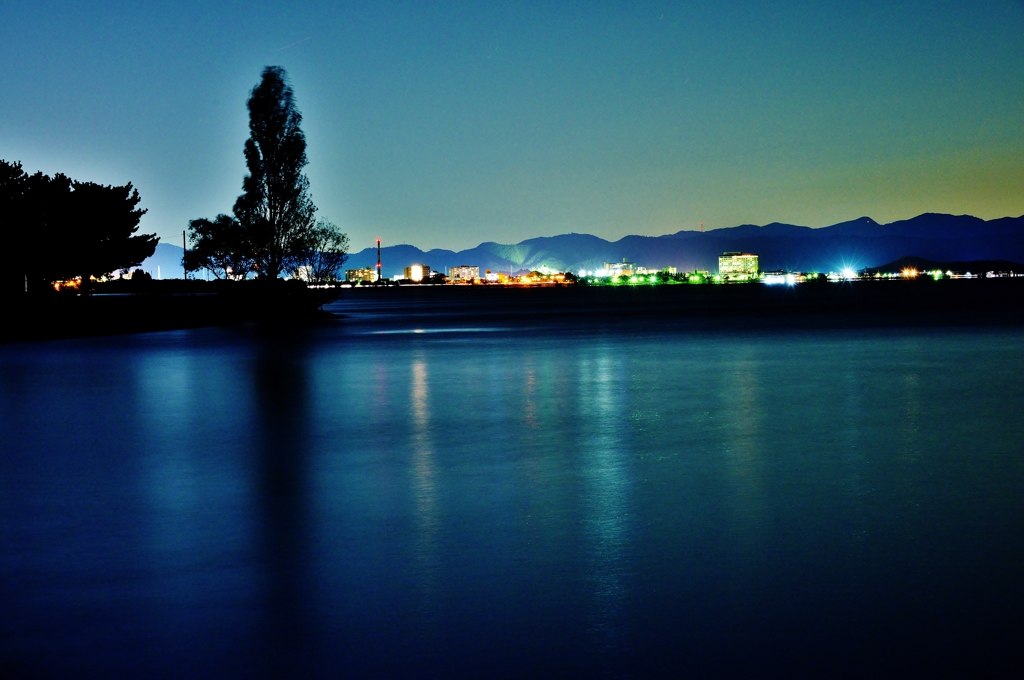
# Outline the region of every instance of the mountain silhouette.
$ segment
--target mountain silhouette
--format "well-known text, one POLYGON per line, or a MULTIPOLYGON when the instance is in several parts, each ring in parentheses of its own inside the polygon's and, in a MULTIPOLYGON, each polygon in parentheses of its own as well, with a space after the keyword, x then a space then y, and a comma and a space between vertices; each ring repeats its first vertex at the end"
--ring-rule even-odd
MULTIPOLYGON (((846 267, 861 268, 878 266, 910 255, 938 262, 982 260, 1024 261, 1024 216, 985 220, 967 215, 925 214, 882 225, 868 216, 822 228, 775 223, 762 226, 744 225, 707 231, 684 231, 657 237, 631 235, 612 242, 592 235, 575 233, 529 239, 516 244, 506 245, 488 242, 464 251, 435 249, 425 252, 408 244, 382 247, 382 269, 389 279, 411 264, 423 263, 438 271, 465 264, 495 271, 516 272, 545 268, 573 272, 600 269, 604 263, 626 260, 650 268, 676 267, 681 270, 716 270, 719 254, 729 251, 741 251, 759 254, 761 270, 838 271, 846 267)), ((376 247, 352 253, 347 268, 375 267, 376 247)))
MULTIPOLYGON (((761 270, 836 271, 849 267, 859 269, 880 266, 908 256, 936 262, 962 262, 980 260, 1006 260, 1024 263, 1024 216, 984 220, 968 215, 926 214, 882 225, 867 216, 821 228, 775 223, 759 226, 750 224, 707 231, 683 231, 657 237, 633 235, 612 242, 593 235, 574 233, 528 239, 516 244, 485 243, 464 251, 437 249, 425 251, 407 244, 382 247, 382 266, 385 277, 400 275, 405 267, 417 263, 429 265, 433 270, 447 272, 448 268, 464 264, 494 271, 519 272, 545 268, 561 271, 590 271, 602 268, 604 263, 626 260, 653 269, 673 266, 682 271, 717 270, 718 256, 726 251, 741 251, 759 254, 761 270)), ((142 263, 142 268, 157 278, 159 264, 161 278, 181 278, 181 247, 161 242, 153 256, 142 263)), ((375 246, 353 253, 345 268, 375 267, 377 254, 375 246)))
POLYGON ((182 246, 162 242, 157 244, 154 254, 142 262, 139 268, 147 272, 155 279, 180 279, 184 277, 184 270, 182 264, 182 258, 183 250, 182 246))

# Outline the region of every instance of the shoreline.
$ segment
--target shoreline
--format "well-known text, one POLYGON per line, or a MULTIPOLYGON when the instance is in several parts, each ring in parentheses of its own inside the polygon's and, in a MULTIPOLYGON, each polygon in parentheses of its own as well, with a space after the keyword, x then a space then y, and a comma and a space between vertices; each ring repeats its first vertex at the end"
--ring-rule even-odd
POLYGON ((285 324, 307 323, 334 316, 318 308, 324 297, 301 286, 281 285, 268 290, 253 286, 232 288, 179 284, 172 287, 148 287, 141 292, 122 289, 98 292, 88 296, 65 294, 26 295, 0 299, 5 323, 0 329, 0 343, 29 342, 179 330, 254 322, 285 324))
POLYGON ((87 296, 53 295, 10 297, 2 301, 7 322, 0 334, 0 342, 8 343, 167 331, 255 322, 269 325, 294 327, 324 322, 387 327, 417 325, 428 327, 463 322, 539 324, 555 329, 579 326, 693 328, 830 327, 1024 325, 1024 279, 981 279, 968 281, 906 282, 879 283, 871 281, 800 285, 789 287, 758 284, 591 287, 583 286, 539 287, 442 286, 360 287, 340 290, 338 300, 323 305, 326 293, 296 285, 282 285, 270 290, 255 287, 177 286, 168 293, 120 291, 87 296))

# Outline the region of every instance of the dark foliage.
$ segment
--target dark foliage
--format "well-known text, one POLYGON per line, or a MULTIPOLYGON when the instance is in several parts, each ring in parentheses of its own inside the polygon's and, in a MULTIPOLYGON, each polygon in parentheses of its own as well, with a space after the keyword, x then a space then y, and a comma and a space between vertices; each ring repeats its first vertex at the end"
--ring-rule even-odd
POLYGON ((248 101, 250 137, 246 142, 244 151, 248 172, 243 181, 243 192, 234 205, 234 216, 244 228, 254 249, 257 276, 274 279, 296 266, 308 247, 309 230, 313 227, 316 208, 308 193, 308 180, 302 171, 307 163, 305 138, 300 128, 302 117, 295 105, 293 91, 287 83, 284 69, 270 65, 263 70, 261 82, 252 91, 248 101))
POLYGON ((141 217, 147 211, 138 209, 140 196, 130 183, 123 186, 107 186, 86 182, 72 182, 71 207, 77 222, 68 221, 64 223, 63 240, 74 250, 69 253, 62 272, 72 276, 82 276, 84 280, 91 276, 100 277, 137 266, 154 252, 158 239, 155 235, 135 236, 141 217))
POLYGON ((251 91, 248 103, 250 136, 245 145, 244 152, 248 173, 243 180, 243 192, 236 201, 233 209, 234 217, 219 215, 215 220, 197 219, 189 223, 191 249, 184 261, 186 270, 208 269, 217 277, 244 278, 251 273, 262 279, 274 280, 286 273, 296 272, 312 281, 320 283, 336 280, 339 269, 347 258, 348 238, 327 221, 315 222, 316 208, 309 195, 309 182, 302 170, 307 163, 305 138, 301 130, 302 117, 295 105, 294 94, 281 67, 269 66, 264 69, 260 83, 251 91))
POLYGON ((301 259, 301 266, 305 268, 305 278, 311 282, 321 284, 337 282, 342 274, 340 270, 348 258, 348 237, 327 219, 320 219, 310 231, 306 243, 307 250, 301 259))
POLYGON ((221 213, 213 221, 203 218, 190 221, 188 231, 192 246, 185 254, 184 266, 187 271, 206 269, 218 278, 244 279, 254 269, 255 263, 254 246, 250 243, 247 230, 233 217, 221 213))
POLYGON ((137 266, 154 252, 158 239, 155 235, 138 235, 139 221, 146 211, 138 208, 140 196, 131 184, 111 186, 75 181, 64 175, 26 174, 19 163, 0 162, 0 231, 11 252, 5 267, 8 290, 46 288, 51 282, 81 277, 87 291, 90 277, 102 277, 137 266))

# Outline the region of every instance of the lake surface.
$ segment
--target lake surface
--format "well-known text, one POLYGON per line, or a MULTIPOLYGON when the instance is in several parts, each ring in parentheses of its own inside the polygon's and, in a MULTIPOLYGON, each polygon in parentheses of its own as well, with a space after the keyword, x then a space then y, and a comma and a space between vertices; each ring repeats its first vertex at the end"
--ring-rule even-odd
POLYGON ((313 328, 272 332, 250 326, 0 347, 0 671, 25 677, 521 677, 539 672, 617 677, 662 673, 771 675, 807 671, 833 675, 942 669, 1009 671, 1020 668, 1024 636, 1024 328, 656 331, 637 324, 544 329, 527 325, 415 324, 369 317, 355 302, 338 306, 348 317, 313 328))

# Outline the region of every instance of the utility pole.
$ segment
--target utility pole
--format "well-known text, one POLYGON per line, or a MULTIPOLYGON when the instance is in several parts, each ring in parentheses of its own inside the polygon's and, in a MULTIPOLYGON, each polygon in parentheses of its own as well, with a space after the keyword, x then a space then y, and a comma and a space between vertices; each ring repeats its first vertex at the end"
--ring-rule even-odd
POLYGON ((188 278, 188 272, 186 266, 185 267, 186 261, 187 248, 186 233, 184 229, 182 233, 183 239, 183 257, 182 261, 184 274, 184 279, 187 280, 188 278))

